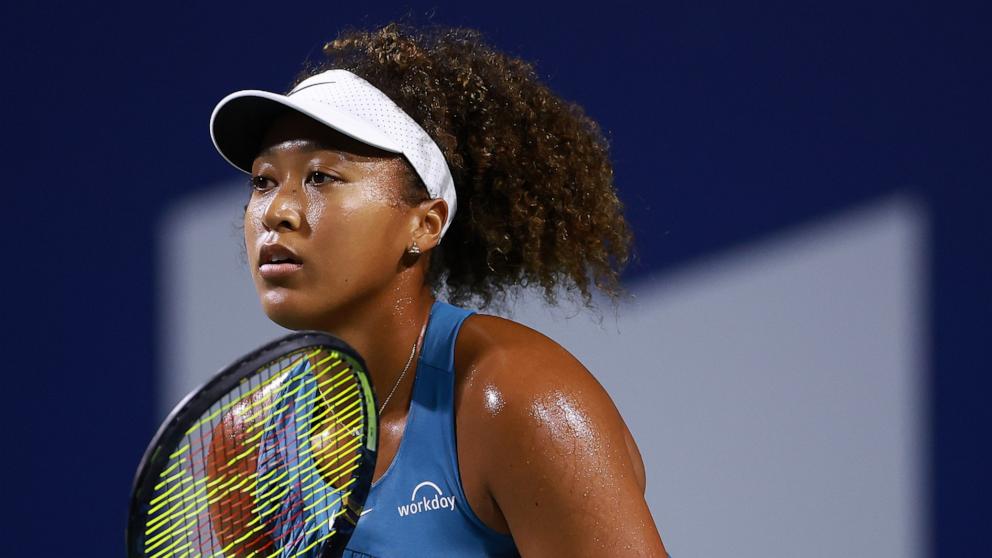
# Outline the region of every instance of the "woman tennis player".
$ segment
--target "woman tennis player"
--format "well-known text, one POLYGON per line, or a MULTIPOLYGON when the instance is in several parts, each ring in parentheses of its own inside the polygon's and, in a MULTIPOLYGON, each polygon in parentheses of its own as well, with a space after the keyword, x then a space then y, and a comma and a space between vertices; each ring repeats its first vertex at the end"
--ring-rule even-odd
POLYGON ((306 70, 288 95, 242 90, 223 99, 212 114, 211 133, 220 154, 250 176, 251 193, 244 216, 245 243, 252 275, 266 316, 286 328, 327 331, 344 339, 365 356, 379 399, 380 441, 374 483, 346 556, 666 556, 665 550, 644 497, 644 468, 635 443, 609 396, 580 362, 552 340, 516 322, 463 309, 462 305, 490 306, 518 286, 541 286, 551 303, 561 288, 579 295, 589 305, 594 287, 614 297, 620 293, 619 268, 627 261, 631 238, 613 183, 606 143, 594 122, 540 83, 530 65, 488 47, 473 30, 414 29, 393 24, 371 32, 349 31, 324 47, 325 62, 306 70))

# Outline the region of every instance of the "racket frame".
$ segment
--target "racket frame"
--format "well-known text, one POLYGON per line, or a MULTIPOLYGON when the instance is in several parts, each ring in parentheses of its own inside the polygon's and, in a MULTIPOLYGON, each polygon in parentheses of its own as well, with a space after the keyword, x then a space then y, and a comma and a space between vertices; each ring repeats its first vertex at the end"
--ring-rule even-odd
POLYGON ((125 542, 129 558, 144 558, 143 537, 146 503, 153 497, 155 481, 148 476, 164 469, 170 458, 169 448, 174 448, 194 423, 226 394, 233 390, 245 379, 261 369, 305 348, 321 347, 340 353, 359 366, 351 366, 352 373, 363 392, 363 426, 366 437, 365 443, 361 444, 359 465, 355 472, 354 488, 347 496, 346 512, 335 521, 336 534, 325 548, 322 557, 327 558, 341 555, 356 526, 371 487, 378 447, 377 401, 367 368, 361 355, 343 340, 320 331, 298 331, 271 341, 223 368, 211 378, 185 396, 173 409, 162 423, 143 454, 133 481, 125 537, 125 542))

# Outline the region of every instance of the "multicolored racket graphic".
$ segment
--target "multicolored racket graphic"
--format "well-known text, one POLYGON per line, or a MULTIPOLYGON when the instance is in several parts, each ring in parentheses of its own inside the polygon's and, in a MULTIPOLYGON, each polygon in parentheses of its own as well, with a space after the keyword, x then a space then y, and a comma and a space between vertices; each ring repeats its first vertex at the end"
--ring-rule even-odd
POLYGON ((158 558, 315 558, 341 555, 358 519, 371 484, 377 448, 376 401, 362 357, 343 341, 319 332, 298 332, 272 342, 230 365, 180 403, 160 428, 143 457, 135 479, 126 538, 129 558, 158 558))

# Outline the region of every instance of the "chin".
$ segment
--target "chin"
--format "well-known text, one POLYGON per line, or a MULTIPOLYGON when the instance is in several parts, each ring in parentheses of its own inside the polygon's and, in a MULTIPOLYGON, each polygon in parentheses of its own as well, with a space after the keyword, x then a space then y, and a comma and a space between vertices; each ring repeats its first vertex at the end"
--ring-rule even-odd
POLYGON ((271 291, 262 294, 261 299, 262 308, 267 317, 279 326, 292 330, 308 330, 319 329, 317 316, 313 311, 313 305, 307 304, 298 297, 287 296, 283 293, 276 293, 271 291))

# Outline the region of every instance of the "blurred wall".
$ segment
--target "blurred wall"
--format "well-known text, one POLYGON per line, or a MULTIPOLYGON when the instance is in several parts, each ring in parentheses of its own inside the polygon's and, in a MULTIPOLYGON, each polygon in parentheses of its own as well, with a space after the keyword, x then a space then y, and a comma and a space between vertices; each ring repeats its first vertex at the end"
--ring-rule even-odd
MULTIPOLYGON (((670 552, 677 556, 834 556, 838 531, 844 533, 846 557, 923 557, 927 546, 927 403, 924 390, 928 353, 926 338, 926 216, 914 199, 896 196, 782 231, 682 268, 649 275, 632 284, 632 298, 617 308, 600 299, 598 313, 570 305, 549 308, 533 293, 526 293, 509 309, 509 315, 555 339, 575 354, 608 389, 638 442, 648 474, 647 498, 670 552)), ((162 370, 171 371, 158 379, 159 416, 222 366, 262 342, 286 332, 263 316, 241 253, 240 219, 245 186, 220 186, 185 199, 167 212, 160 233, 162 370)))

